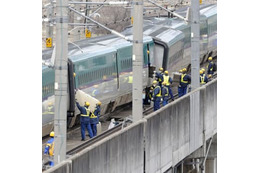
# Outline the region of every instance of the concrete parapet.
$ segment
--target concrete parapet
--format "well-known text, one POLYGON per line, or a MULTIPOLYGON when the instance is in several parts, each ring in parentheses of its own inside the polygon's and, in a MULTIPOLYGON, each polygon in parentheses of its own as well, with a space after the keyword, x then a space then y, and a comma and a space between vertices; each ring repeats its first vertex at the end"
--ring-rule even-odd
POLYGON ((211 137, 217 133, 217 80, 214 80, 201 87, 156 111, 137 122, 116 133, 111 135, 96 143, 58 165, 48 170, 48 173, 51 172, 59 173, 63 172, 68 173, 83 173, 87 172, 92 173, 102 172, 111 173, 143 173, 145 169, 145 173, 162 173, 179 163, 179 162, 199 148, 211 137), (199 96, 200 115, 194 115, 192 113, 196 101, 194 96, 199 96))

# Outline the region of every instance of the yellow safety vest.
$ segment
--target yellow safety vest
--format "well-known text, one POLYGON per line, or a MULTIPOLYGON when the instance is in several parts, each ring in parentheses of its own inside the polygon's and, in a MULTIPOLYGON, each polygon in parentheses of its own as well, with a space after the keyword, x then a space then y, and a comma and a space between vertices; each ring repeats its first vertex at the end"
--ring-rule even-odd
POLYGON ((166 82, 166 86, 169 86, 170 84, 169 80, 169 76, 163 75, 164 82, 166 82))
POLYGON ((205 74, 202 75, 204 76, 200 76, 201 80, 201 84, 205 84, 207 82, 204 81, 205 77, 205 74))
POLYGON ((90 116, 90 118, 97 118, 97 117, 94 113, 93 111, 90 116))
POLYGON ((86 113, 88 114, 84 115, 86 114, 81 114, 81 116, 89 117, 90 111, 90 109, 85 107, 84 108, 86 109, 86 113))
POLYGON ((185 81, 183 80, 186 75, 187 74, 182 74, 181 77, 181 82, 184 83, 188 83, 188 81, 185 81))
POLYGON ((48 143, 47 146, 49 146, 49 155, 52 156, 54 155, 54 142, 50 143, 52 144, 48 143))
POLYGON ((133 76, 129 76, 128 79, 128 83, 132 83, 133 81, 133 76))
POLYGON ((47 108, 49 112, 53 112, 51 111, 53 108, 53 106, 48 106, 47 108))
POLYGON ((154 89, 154 90, 159 87, 159 93, 155 96, 157 97, 161 97, 162 95, 161 96, 161 91, 160 86, 156 86, 154 89))

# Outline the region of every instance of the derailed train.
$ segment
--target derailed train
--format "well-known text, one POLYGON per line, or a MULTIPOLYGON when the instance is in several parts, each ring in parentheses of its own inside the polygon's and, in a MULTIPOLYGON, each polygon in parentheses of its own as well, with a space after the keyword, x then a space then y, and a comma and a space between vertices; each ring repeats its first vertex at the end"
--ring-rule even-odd
MULTIPOLYGON (((74 42, 79 46, 69 45, 68 52, 69 61, 68 64, 69 87, 68 94, 68 127, 74 126, 78 118, 78 111, 75 107, 75 97, 74 88, 79 89, 91 95, 102 102, 101 110, 101 114, 109 113, 119 106, 131 102, 132 98, 132 43, 124 40, 113 35, 109 35, 74 42), (74 71, 76 75, 74 79, 73 75, 74 71)), ((169 74, 185 67, 189 69, 190 65, 191 41, 191 28, 190 24, 177 18, 168 18, 164 17, 158 18, 155 17, 144 20, 143 33, 143 88, 150 86, 152 81, 152 75, 155 68, 163 67, 169 71, 169 74)), ((205 62, 209 56, 216 57, 217 53, 217 4, 200 5, 200 63, 205 62)), ((42 136, 49 134, 53 127, 54 117, 54 69, 48 67, 43 65, 42 68, 42 136)), ((52 53, 52 49, 42 51, 43 60, 50 60, 52 53)), ((132 39, 132 26, 121 32, 132 39)), ((183 8, 176 11, 179 14, 185 17, 187 12, 187 8, 183 8)))

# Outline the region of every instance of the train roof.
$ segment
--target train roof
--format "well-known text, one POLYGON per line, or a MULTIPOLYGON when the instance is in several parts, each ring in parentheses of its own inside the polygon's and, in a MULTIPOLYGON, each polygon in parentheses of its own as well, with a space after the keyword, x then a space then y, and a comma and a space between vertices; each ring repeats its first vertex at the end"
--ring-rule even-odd
POLYGON ((110 47, 99 45, 93 45, 89 46, 86 46, 82 48, 81 48, 83 52, 81 52, 81 50, 76 49, 68 52, 68 55, 72 62, 76 62, 87 59, 88 58, 95 56, 97 56, 110 53, 116 53, 116 49, 112 47, 110 47))
POLYGON ((200 14, 205 16, 207 18, 216 14, 217 14, 217 5, 213 5, 215 6, 211 6, 200 11, 200 14))
POLYGON ((161 27, 161 28, 149 34, 149 35, 153 37, 154 39, 159 40, 165 43, 170 47, 172 45, 176 42, 184 38, 185 37, 183 33, 181 31, 172 29, 171 28, 161 27))

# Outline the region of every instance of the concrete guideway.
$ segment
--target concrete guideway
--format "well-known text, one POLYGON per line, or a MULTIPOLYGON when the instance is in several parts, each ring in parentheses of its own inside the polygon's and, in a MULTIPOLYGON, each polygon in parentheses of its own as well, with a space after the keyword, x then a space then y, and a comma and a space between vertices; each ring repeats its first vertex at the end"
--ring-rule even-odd
POLYGON ((107 172, 116 173, 129 172, 143 173, 145 169, 145 173, 164 172, 174 166, 199 148, 209 139, 217 133, 217 79, 214 80, 162 108, 139 121, 122 130, 111 135, 96 143, 77 154, 44 172, 65 172, 70 173, 75 172, 79 173, 88 172, 107 172), (191 114, 191 107, 195 93, 200 95, 200 114, 196 117, 191 114))

